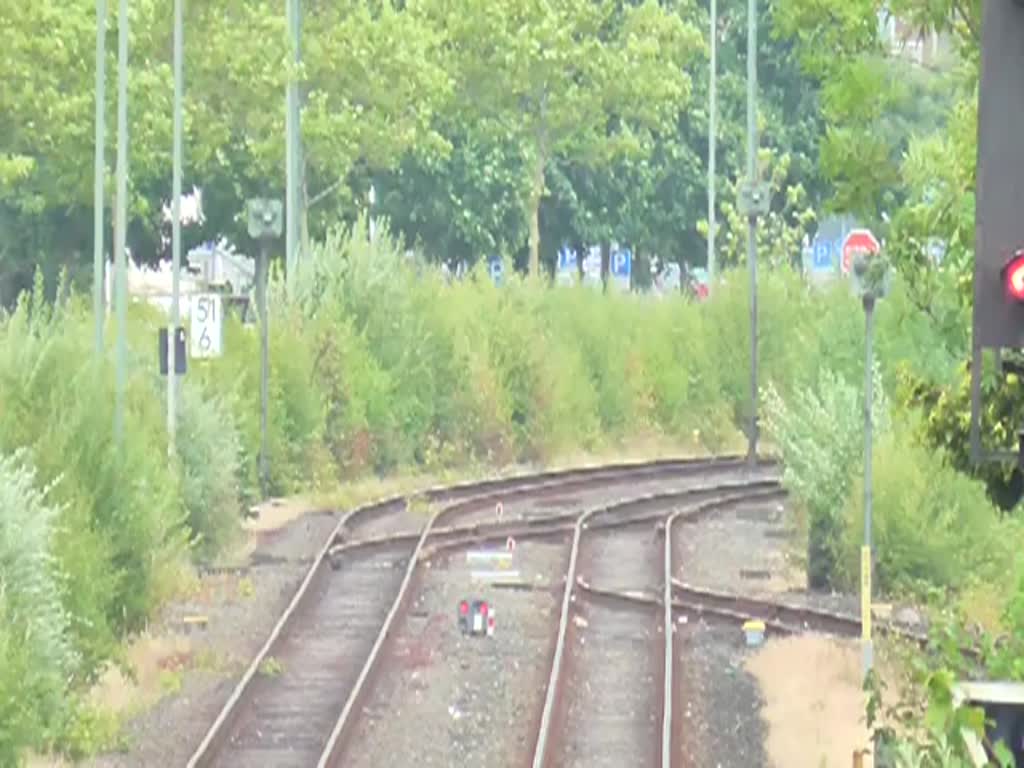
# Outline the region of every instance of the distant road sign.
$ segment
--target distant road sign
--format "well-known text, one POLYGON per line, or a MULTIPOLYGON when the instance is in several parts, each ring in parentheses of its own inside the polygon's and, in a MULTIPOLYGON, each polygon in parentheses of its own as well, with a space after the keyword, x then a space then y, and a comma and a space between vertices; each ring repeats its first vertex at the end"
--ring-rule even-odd
POLYGON ((854 229, 847 235, 842 247, 842 270, 845 275, 850 273, 854 257, 859 253, 877 253, 880 249, 880 244, 871 231, 866 229, 854 229))
POLYGON ((832 258, 833 254, 831 241, 826 240, 815 240, 813 250, 813 259, 812 263, 814 271, 829 271, 832 267, 832 258))
POLYGON ((628 290, 631 284, 632 252, 629 248, 614 247, 610 255, 610 271, 612 280, 615 285, 621 289, 628 290))
POLYGON ((840 271, 843 244, 848 234, 857 228, 857 223, 852 217, 845 215, 840 216, 828 215, 821 221, 807 251, 805 265, 806 272, 818 282, 825 281, 840 271))
POLYGON ((205 358, 220 357, 223 352, 223 317, 221 296, 217 294, 202 294, 193 296, 190 310, 191 332, 191 357, 196 358, 205 358))
POLYGON ((504 266, 502 261, 497 257, 492 257, 489 263, 489 271, 493 281, 498 286, 502 285, 504 274, 504 266))

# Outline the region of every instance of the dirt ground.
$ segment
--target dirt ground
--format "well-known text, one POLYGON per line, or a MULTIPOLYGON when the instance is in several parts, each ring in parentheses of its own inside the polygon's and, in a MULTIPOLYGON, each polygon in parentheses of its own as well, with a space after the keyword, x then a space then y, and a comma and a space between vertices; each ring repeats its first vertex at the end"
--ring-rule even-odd
POLYGON ((761 714, 767 729, 766 751, 773 768, 846 768, 851 765, 854 752, 869 747, 869 738, 864 719, 866 698, 861 686, 861 655, 858 641, 808 635, 771 639, 756 653, 748 657, 744 667, 757 680, 764 702, 761 714))

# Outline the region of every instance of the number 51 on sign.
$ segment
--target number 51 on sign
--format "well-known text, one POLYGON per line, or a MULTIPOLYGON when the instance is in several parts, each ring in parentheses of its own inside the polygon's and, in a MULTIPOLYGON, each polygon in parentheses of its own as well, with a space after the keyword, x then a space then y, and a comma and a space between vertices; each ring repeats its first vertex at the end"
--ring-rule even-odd
POLYGON ((221 296, 217 294, 203 294, 193 296, 190 312, 191 328, 191 357, 196 358, 204 358, 221 357, 223 349, 222 304, 221 296))

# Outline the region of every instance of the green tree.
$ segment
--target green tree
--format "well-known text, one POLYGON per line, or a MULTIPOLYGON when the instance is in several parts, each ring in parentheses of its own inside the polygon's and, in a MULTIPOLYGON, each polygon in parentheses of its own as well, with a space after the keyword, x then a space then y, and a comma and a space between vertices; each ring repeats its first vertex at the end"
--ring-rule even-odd
POLYGON ((572 0, 541 4, 519 0, 490 0, 468 6, 436 2, 436 18, 442 19, 450 36, 453 65, 460 79, 461 113, 489 134, 512 138, 522 149, 529 188, 523 205, 529 229, 529 268, 532 275, 540 272, 540 208, 552 162, 557 158, 605 163, 622 154, 639 153, 649 147, 651 131, 673 124, 688 95, 690 84, 683 67, 699 48, 699 34, 678 15, 651 1, 621 8, 615 4, 572 0))

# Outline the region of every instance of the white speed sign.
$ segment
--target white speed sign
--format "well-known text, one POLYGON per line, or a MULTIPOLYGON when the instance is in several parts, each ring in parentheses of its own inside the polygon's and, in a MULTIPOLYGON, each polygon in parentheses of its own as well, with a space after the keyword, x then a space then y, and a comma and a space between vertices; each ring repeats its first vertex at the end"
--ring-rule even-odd
POLYGON ((208 358, 221 356, 223 347, 222 324, 223 317, 221 296, 216 294, 193 295, 190 312, 191 328, 191 357, 196 358, 208 358))

